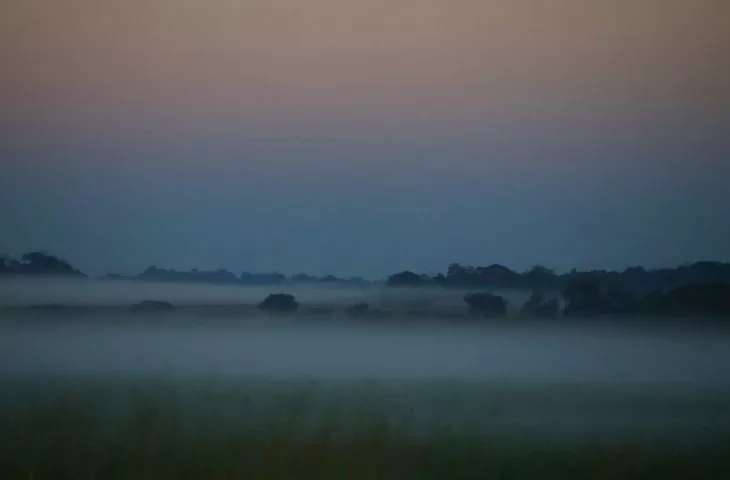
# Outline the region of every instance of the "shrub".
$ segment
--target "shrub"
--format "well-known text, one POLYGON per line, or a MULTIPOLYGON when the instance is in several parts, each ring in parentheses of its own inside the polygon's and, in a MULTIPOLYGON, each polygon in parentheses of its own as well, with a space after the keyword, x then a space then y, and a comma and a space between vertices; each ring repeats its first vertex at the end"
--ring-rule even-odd
POLYGON ((267 311, 296 311, 300 305, 296 301, 294 296, 289 294, 279 293, 277 294, 271 294, 262 302, 258 306, 259 309, 267 311))
POLYGON ((422 286, 425 282, 423 277, 413 272, 409 271, 405 271, 390 276, 387 281, 387 286, 410 286, 414 287, 418 286, 422 286))
POLYGON ((486 317, 504 317, 507 312, 507 302, 503 297, 484 292, 477 293, 470 293, 465 295, 464 299, 468 306, 470 314, 474 315, 478 315, 486 317))
POLYGON ((542 294, 537 291, 534 291, 531 297, 522 307, 522 314, 535 317, 544 318, 553 318, 559 316, 560 307, 560 303, 558 299, 554 297, 550 298, 545 298, 542 294))

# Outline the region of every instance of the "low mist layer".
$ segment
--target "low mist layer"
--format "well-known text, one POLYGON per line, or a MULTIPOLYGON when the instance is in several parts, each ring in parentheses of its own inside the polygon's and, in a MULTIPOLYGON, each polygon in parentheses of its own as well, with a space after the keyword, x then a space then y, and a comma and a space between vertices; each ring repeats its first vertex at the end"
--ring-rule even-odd
POLYGON ((730 364, 730 337, 707 330, 690 334, 684 329, 650 329, 596 325, 511 326, 507 325, 451 325, 403 323, 372 325, 337 317, 326 323, 309 323, 266 316, 238 321, 169 315, 164 317, 119 315, 97 322, 54 321, 54 316, 29 316, 25 318, 15 318, 0 325, 0 370, 6 373, 40 373, 45 372, 111 374, 212 374, 328 378, 453 378, 494 381, 671 384, 730 388, 730 378, 724 365, 730 364))

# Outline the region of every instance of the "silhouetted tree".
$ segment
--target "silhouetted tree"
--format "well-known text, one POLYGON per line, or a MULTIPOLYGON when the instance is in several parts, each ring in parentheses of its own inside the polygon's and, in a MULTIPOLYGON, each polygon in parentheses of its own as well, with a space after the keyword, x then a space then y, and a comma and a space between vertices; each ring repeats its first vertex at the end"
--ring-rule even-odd
POLYGON ((479 283, 481 285, 496 287, 521 287, 520 275, 506 267, 498 264, 494 264, 487 267, 479 267, 474 270, 479 283))
POLYGON ((73 267, 65 261, 57 257, 41 251, 36 251, 23 254, 20 261, 7 257, 3 257, 1 261, 0 273, 12 275, 16 274, 21 275, 31 274, 34 275, 48 275, 63 276, 86 277, 83 273, 73 267))
POLYGON ((352 276, 344 280, 340 280, 345 284, 355 286, 366 286, 372 283, 368 281, 362 277, 358 276, 352 276))
POLYGON ((282 285, 286 283, 286 276, 276 272, 268 274, 255 274, 247 272, 243 272, 239 278, 239 283, 246 285, 282 285))
POLYGON ((179 271, 172 269, 162 269, 155 266, 150 266, 142 273, 136 277, 141 280, 164 282, 180 282, 203 283, 226 284, 233 284, 237 283, 237 277, 232 273, 223 269, 219 269, 212 271, 202 271, 195 269, 188 271, 179 271))
POLYGON ((666 301, 664 293, 659 290, 655 289, 646 294, 640 301, 640 312, 647 314, 663 314, 667 308, 666 301))
POLYGON ((419 275, 413 272, 409 271, 405 271, 389 276, 387 283, 390 286, 421 286, 426 283, 424 279, 419 275))
POLYGON ((269 294, 266 299, 258 305, 258 309, 269 311, 296 311, 300 305, 296 301, 294 296, 289 294, 279 293, 277 294, 269 294))
POLYGON ((606 292, 605 297, 608 307, 612 313, 621 314, 632 314, 637 313, 641 308, 641 300, 640 295, 621 287, 619 284, 614 284, 609 286, 606 292))
POLYGON ((554 297, 548 298, 538 291, 533 291, 533 292, 530 298, 522 307, 522 313, 529 316, 544 318, 553 318, 559 316, 560 304, 558 299, 554 297))
POLYGON ((469 293, 464 296, 464 300, 468 306, 470 314, 474 315, 478 315, 486 317, 504 317, 507 312, 507 302, 503 297, 484 292, 478 293, 469 293))
POLYGON ((312 283, 317 281, 317 278, 313 276, 308 275, 304 273, 301 273, 294 275, 291 279, 293 283, 312 283))
POLYGON ((600 285, 595 282, 588 279, 574 280, 568 284, 563 293, 566 304, 565 313, 568 315, 592 315, 610 312, 609 304, 602 292, 600 285))
POLYGON ((541 288, 554 287, 559 283, 559 278, 554 271, 542 266, 534 266, 532 269, 522 275, 522 285, 529 288, 541 288))
MULTIPOLYGON (((730 264, 717 262, 698 262, 671 269, 646 270, 641 267, 631 267, 622 272, 603 270, 581 271, 574 269, 567 273, 560 275, 545 267, 537 266, 526 272, 519 273, 497 264, 485 267, 463 266, 457 263, 450 264, 445 275, 439 274, 433 276, 421 286, 430 283, 450 287, 530 288, 567 288, 571 282, 582 281, 588 278, 602 288, 618 284, 624 291, 632 293, 645 293, 655 289, 666 291, 688 284, 730 284, 730 264)), ((629 307, 629 297, 622 300, 622 310, 629 307)))
POLYGON ((730 285, 718 284, 691 284, 679 287, 663 294, 655 292, 649 295, 645 301, 645 310, 650 313, 674 315, 689 315, 694 314, 730 316, 730 285))

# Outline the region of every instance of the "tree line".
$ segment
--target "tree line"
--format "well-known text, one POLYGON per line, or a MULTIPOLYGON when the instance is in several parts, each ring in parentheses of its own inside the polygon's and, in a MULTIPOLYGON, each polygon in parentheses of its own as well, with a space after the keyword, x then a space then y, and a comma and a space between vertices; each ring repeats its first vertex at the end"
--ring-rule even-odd
POLYGON ((730 315, 730 264, 718 262, 698 262, 678 267, 649 270, 637 266, 620 271, 597 270, 585 271, 572 270, 563 275, 539 265, 525 272, 517 272, 500 265, 481 267, 462 266, 456 263, 450 265, 445 274, 426 275, 405 271, 390 276, 386 282, 391 286, 461 288, 483 290, 464 296, 471 312, 493 316, 500 316, 506 313, 506 300, 489 291, 504 289, 532 289, 532 296, 522 308, 523 312, 536 316, 574 315, 585 316, 609 314, 672 315, 730 315))
POLYGON ((0 275, 40 275, 53 276, 76 277, 86 278, 86 275, 72 266, 67 262, 55 256, 42 252, 30 252, 24 254, 18 259, 8 256, 0 256, 0 275))
MULTIPOLYGON (((385 284, 391 287, 426 287, 457 288, 473 290, 464 297, 471 314, 485 316, 504 316, 507 311, 507 301, 493 292, 502 289, 532 289, 532 296, 520 309, 528 315, 546 317, 561 315, 586 316, 608 314, 673 315, 730 315, 730 264, 718 262, 697 262, 677 267, 648 270, 641 267, 633 267, 620 271, 598 270, 584 271, 572 270, 562 275, 539 265, 525 272, 518 272, 501 265, 482 267, 463 266, 457 263, 451 264, 445 273, 428 275, 405 271, 390 275, 385 284)), ((152 266, 136 276, 107 275, 103 278, 166 282, 189 282, 242 285, 338 284, 356 286, 366 286, 374 283, 360 277, 341 278, 331 275, 316 277, 302 273, 288 277, 279 273, 256 274, 247 272, 238 275, 223 269, 204 271, 197 270, 181 271, 152 266)), ((18 259, 6 256, 0 258, 0 275, 36 275, 87 278, 85 274, 64 260, 48 253, 36 251, 24 254, 18 259)))
POLYGON ((564 289, 571 281, 588 280, 609 288, 619 288, 634 292, 648 293, 653 290, 668 290, 689 284, 707 283, 712 284, 730 284, 730 263, 704 261, 688 264, 673 268, 647 269, 640 266, 631 267, 622 271, 606 270, 595 270, 581 271, 574 269, 566 273, 561 274, 542 266, 536 266, 522 273, 498 264, 483 267, 463 266, 457 263, 451 264, 445 273, 431 274, 419 274, 409 271, 400 272, 390 276, 386 282, 392 286, 435 286, 465 288, 474 288, 553 289, 564 289))
MULTIPOLYGON (((159 268, 155 266, 151 266, 137 275, 129 276, 114 274, 104 275, 102 279, 119 280, 133 280, 163 282, 200 283, 238 285, 266 285, 315 284, 336 284, 354 286, 366 286, 373 283, 361 277, 354 276, 347 278, 343 278, 332 275, 326 275, 318 277, 302 273, 294 275, 288 277, 277 272, 269 273, 257 273, 243 272, 239 275, 224 269, 208 270, 191 269, 187 271, 159 268)), ((83 273, 76 269, 63 259, 42 251, 25 253, 18 259, 8 256, 0 256, 0 275, 35 275, 81 277, 88 277, 83 273)))

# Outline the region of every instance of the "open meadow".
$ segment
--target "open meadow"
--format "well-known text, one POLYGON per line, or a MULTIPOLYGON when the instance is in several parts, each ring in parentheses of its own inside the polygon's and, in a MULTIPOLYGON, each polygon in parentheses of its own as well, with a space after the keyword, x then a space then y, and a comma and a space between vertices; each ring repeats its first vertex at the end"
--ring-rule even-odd
MULTIPOLYGON (((244 309, 179 310, 167 312, 132 312, 123 306, 142 299, 131 295, 121 300, 76 304, 73 309, 6 307, 0 319, 0 479, 335 478, 729 478, 730 466, 730 335, 715 323, 694 319, 622 323, 585 320, 538 322, 510 319, 500 321, 442 320, 407 315, 386 320, 352 319, 337 311, 325 317, 271 315, 244 309)), ((351 290, 335 307, 353 301, 351 290)))

